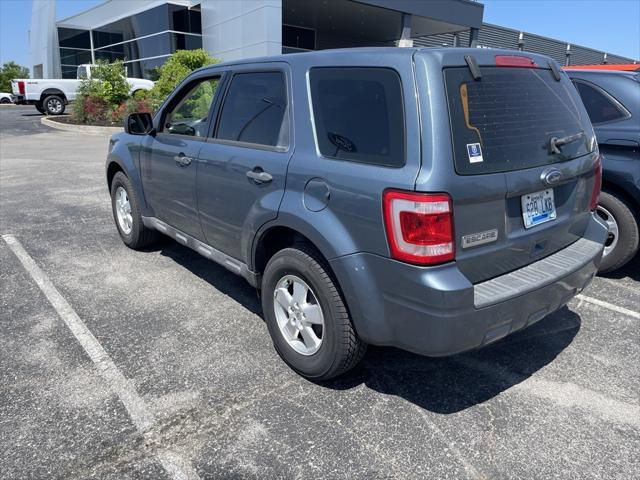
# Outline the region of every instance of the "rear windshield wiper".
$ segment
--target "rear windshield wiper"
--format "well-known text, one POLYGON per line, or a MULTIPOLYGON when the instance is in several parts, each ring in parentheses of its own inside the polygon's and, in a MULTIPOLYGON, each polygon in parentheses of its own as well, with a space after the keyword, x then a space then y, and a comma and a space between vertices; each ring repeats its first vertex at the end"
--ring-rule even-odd
POLYGON ((572 143, 581 138, 584 137, 584 132, 578 132, 578 133, 571 135, 559 138, 555 137, 551 137, 548 142, 548 148, 549 154, 562 154, 560 147, 572 143))

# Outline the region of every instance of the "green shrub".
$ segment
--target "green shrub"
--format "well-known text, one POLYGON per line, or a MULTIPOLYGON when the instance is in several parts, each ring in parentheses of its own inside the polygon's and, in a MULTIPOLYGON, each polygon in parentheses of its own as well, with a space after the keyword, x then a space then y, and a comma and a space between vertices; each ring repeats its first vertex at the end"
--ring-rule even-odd
POLYGON ((88 123, 109 124, 113 121, 114 113, 122 104, 128 100, 130 87, 126 80, 124 63, 119 60, 112 63, 100 61, 91 69, 91 78, 82 79, 77 92, 72 114, 74 121, 81 123, 88 123))
POLYGON ((179 50, 172 55, 158 70, 159 78, 155 83, 153 88, 146 94, 151 103, 153 110, 156 111, 177 86, 183 80, 193 71, 204 66, 214 64, 220 61, 212 57, 203 49, 195 50, 179 50))

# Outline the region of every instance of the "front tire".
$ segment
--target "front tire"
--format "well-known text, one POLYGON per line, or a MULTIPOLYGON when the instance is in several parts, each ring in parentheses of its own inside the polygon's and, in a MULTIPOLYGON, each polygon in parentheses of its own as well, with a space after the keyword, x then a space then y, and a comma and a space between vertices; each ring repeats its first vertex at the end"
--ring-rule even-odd
POLYGON ((64 112, 66 107, 64 101, 60 96, 56 95, 51 95, 46 97, 43 103, 43 107, 47 115, 62 115, 64 112))
POLYGON ((8 99, 9 98, 4 97, 0 99, 0 103, 4 104, 8 104, 12 102, 8 99))
POLYGON ((144 226, 142 219, 140 205, 132 185, 127 176, 121 172, 117 172, 114 177, 111 184, 111 194, 112 210, 115 222, 122 241, 130 248, 135 249, 141 249, 150 245, 157 240, 158 233, 144 226))
POLYGON ((639 247, 639 228, 638 221, 634 213, 633 208, 624 198, 618 197, 603 191, 600 196, 599 203, 596 212, 607 224, 609 228, 609 234, 605 246, 603 258, 598 271, 602 273, 611 272, 620 268, 630 261, 637 254, 639 247))
POLYGON ((283 360, 300 375, 316 381, 326 380, 343 374, 355 366, 362 358, 366 350, 366 344, 358 338, 341 294, 326 262, 319 253, 308 244, 299 244, 292 248, 287 248, 278 252, 269 260, 263 276, 262 301, 263 313, 276 350, 283 360))

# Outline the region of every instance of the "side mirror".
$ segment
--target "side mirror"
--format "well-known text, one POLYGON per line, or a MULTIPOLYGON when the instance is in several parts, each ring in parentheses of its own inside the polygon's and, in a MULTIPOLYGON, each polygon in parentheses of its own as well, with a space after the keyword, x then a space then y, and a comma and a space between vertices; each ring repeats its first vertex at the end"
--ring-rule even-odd
POLYGON ((143 113, 132 113, 127 116, 124 122, 124 131, 129 134, 134 135, 146 135, 151 134, 152 136, 155 132, 153 125, 153 120, 150 113, 145 112, 143 113))

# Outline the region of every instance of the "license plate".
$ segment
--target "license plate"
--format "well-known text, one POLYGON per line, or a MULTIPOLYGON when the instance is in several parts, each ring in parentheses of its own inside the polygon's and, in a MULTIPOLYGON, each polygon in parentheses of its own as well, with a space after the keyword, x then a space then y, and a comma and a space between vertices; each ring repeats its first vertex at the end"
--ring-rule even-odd
POLYGON ((524 223, 525 228, 530 228, 535 226, 556 219, 556 210, 554 200, 554 194, 553 189, 548 189, 540 191, 526 194, 521 197, 522 210, 524 223))

